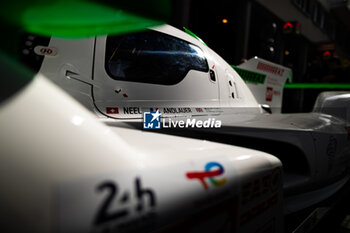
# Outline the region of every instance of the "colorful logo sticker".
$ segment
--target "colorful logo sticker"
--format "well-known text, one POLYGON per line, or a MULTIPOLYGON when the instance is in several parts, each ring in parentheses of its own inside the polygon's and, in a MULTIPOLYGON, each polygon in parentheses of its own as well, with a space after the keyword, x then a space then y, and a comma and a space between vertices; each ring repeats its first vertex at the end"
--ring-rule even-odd
POLYGON ((52 47, 37 46, 34 48, 34 52, 38 55, 47 56, 55 56, 57 54, 57 50, 56 49, 52 47))
POLYGON ((161 127, 161 117, 160 119, 161 114, 158 109, 156 112, 151 112, 153 111, 148 112, 144 112, 143 115, 143 128, 146 129, 160 129, 161 127))
POLYGON ((208 178, 208 179, 213 185, 217 187, 221 186, 225 184, 227 180, 226 178, 218 179, 213 178, 220 175, 224 174, 224 168, 220 163, 214 162, 210 162, 205 165, 205 171, 201 172, 190 172, 186 173, 186 177, 189 179, 198 179, 201 183, 206 191, 209 187, 205 179, 208 178), (215 171, 211 169, 216 168, 215 171))

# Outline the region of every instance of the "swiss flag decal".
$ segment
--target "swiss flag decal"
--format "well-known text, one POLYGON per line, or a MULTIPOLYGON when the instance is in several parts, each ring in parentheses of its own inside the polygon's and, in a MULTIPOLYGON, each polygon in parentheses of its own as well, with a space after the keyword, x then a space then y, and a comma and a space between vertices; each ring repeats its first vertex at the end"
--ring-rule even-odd
POLYGON ((106 113, 109 114, 119 114, 119 109, 116 107, 106 107, 106 113))

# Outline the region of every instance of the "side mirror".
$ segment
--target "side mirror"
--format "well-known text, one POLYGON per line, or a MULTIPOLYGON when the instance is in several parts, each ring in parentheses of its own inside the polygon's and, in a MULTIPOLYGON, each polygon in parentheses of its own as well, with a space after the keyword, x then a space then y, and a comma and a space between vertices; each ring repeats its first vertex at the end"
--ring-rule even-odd
POLYGON ((270 105, 265 104, 261 104, 260 107, 266 112, 270 114, 272 114, 272 111, 270 105))

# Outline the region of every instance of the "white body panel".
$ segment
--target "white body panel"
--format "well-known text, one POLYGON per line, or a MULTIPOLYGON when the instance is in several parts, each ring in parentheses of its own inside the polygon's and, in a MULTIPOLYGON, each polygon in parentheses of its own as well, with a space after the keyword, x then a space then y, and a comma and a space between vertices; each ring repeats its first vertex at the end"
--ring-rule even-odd
MULTIPOLYGON (((141 120, 143 111, 159 108, 163 118, 196 118, 205 120, 212 116, 222 121, 222 128, 197 132, 193 129, 183 130, 179 132, 168 132, 184 136, 205 139, 267 151, 281 159, 284 164, 286 179, 284 185, 287 197, 311 193, 318 195, 316 191, 323 190, 333 182, 347 179, 348 162, 350 157, 348 135, 346 128, 347 122, 336 117, 319 113, 282 115, 278 114, 262 114, 257 101, 245 83, 233 69, 219 56, 200 42, 188 35, 170 26, 162 26, 154 30, 179 38, 200 47, 208 61, 209 69, 213 69, 217 78, 215 83, 211 82, 209 73, 191 70, 180 83, 168 86, 145 84, 115 80, 107 76, 104 65, 104 50, 106 46, 106 37, 92 38, 78 46, 78 42, 74 42, 75 47, 71 45, 71 40, 51 39, 50 46, 57 47, 57 55, 53 57, 45 57, 41 71, 78 99, 84 99, 83 104, 95 112, 103 119, 114 118, 106 120, 112 128, 122 122, 114 119, 121 119, 126 122, 135 121, 136 128, 142 128, 141 120), (61 67, 67 67, 68 63, 72 68, 73 75, 68 79, 63 73, 57 74, 61 67), (79 58, 80 51, 92 60, 85 62, 74 62, 79 58), (108 107, 112 107, 115 111, 111 113, 106 112, 108 107), (79 83, 73 89, 70 82, 79 83), (67 52, 66 49, 75 49, 75 54, 71 51, 67 52), (95 102, 87 104, 90 100, 95 102), (127 93, 127 98, 122 94, 127 93), (239 144, 240 139, 243 143, 239 144)), ((277 66, 280 74, 279 80, 268 74, 268 81, 264 85, 275 83, 278 87, 282 96, 282 87, 291 70, 277 66)), ((289 212, 305 209, 312 202, 304 202, 289 212)), ((277 98, 272 107, 280 106, 281 100, 277 98)), ((333 192, 328 192, 322 199, 331 196, 333 192)), ((266 98, 266 93, 261 92, 260 98, 266 98)), ((275 64, 264 61, 271 66, 275 64)), ((265 86, 260 90, 266 90, 265 86)))
MULTIPOLYGON (((286 206, 286 212, 289 213, 306 208, 312 202, 293 202, 292 196, 304 194, 309 197, 308 193, 312 191, 315 196, 311 199, 316 200, 321 193, 323 198, 331 196, 335 191, 342 187, 343 182, 335 189, 330 192, 320 191, 325 187, 330 185, 344 177, 348 180, 348 170, 350 163, 350 146, 348 133, 346 127, 346 123, 342 120, 329 115, 316 113, 298 114, 280 114, 262 115, 240 114, 236 115, 234 109, 225 109, 219 114, 214 117, 222 121, 222 125, 220 129, 198 129, 192 128, 174 132, 170 131, 171 134, 181 135, 195 138, 199 138, 257 149, 258 150, 266 151, 278 157, 284 165, 284 190, 285 194, 293 204, 289 210, 286 206), (320 192, 313 192, 318 189, 320 192)), ((199 120, 206 120, 209 116, 194 116, 199 120)))
POLYGON ((348 92, 322 92, 318 97, 315 103, 313 110, 313 112, 318 112, 335 116, 346 121, 347 122, 347 126, 350 126, 350 93, 348 92))
POLYGON ((225 61, 209 48, 190 36, 170 26, 165 25, 160 27, 154 28, 154 30, 171 35, 178 38, 183 39, 199 47, 203 52, 207 60, 209 68, 214 70, 216 75, 216 82, 211 82, 209 73, 191 70, 181 82, 175 85, 166 86, 122 81, 115 80, 109 77, 105 69, 105 57, 106 37, 104 36, 93 38, 81 40, 75 40, 52 38, 49 46, 53 48, 58 48, 56 56, 45 57, 40 71, 49 78, 66 90, 77 99, 85 106, 113 118, 142 118, 141 108, 145 108, 204 107, 231 107, 244 108, 257 114, 260 112, 259 106, 251 92, 244 82, 234 70, 225 61), (114 107, 120 109, 119 114, 106 114, 106 107, 114 107), (123 107, 130 108, 138 108, 132 114, 123 111, 123 107), (65 76, 67 71, 75 73, 69 77, 65 76), (79 60, 79 57, 84 57, 84 59, 79 60), (127 93, 127 98, 122 95, 127 93), (234 91, 234 98, 231 96, 234 91), (228 82, 231 81, 232 87, 228 82), (193 88, 199 91, 193 91, 193 88), (92 98, 95 100, 94 104, 92 98))
POLYGON ((0 211, 2 232, 104 232, 110 230, 125 232, 142 229, 144 231, 166 226, 169 232, 175 232, 183 226, 195 232, 202 229, 224 232, 251 232, 266 227, 281 231, 283 226, 282 207, 282 181, 280 161, 273 156, 262 152, 204 141, 181 138, 107 126, 97 121, 95 117, 39 74, 29 85, 1 105, 0 110, 1 133, 0 138, 1 157, 0 168, 1 174, 0 211), (221 185, 214 185, 208 177, 202 180, 186 178, 188 173, 204 171, 204 167, 211 162, 219 163, 222 167, 221 173, 214 176, 217 181, 221 181, 221 185), (251 187, 245 187, 252 182, 259 182, 260 195, 256 195, 251 187), (208 224, 196 223, 192 216, 199 217, 208 224), (206 213, 210 213, 213 218, 208 218, 206 213), (26 113, 24 118, 18 111, 26 113), (265 186, 267 179, 270 183, 265 186))

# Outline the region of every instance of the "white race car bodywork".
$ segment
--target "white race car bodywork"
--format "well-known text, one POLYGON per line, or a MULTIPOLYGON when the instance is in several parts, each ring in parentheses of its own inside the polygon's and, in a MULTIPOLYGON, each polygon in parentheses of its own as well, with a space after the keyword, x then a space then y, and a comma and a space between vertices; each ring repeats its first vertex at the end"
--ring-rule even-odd
MULTIPOLYGON (((151 30, 161 34, 161 36, 174 38, 189 45, 198 57, 205 58, 207 65, 207 71, 201 71, 190 69, 182 79, 173 84, 149 83, 111 78, 111 70, 107 70, 108 62, 113 60, 116 53, 120 52, 118 46, 107 52, 108 36, 76 40, 52 38, 49 44, 46 48, 56 53, 48 54, 38 51, 37 55, 45 56, 40 72, 67 91, 86 107, 96 113, 101 121, 107 124, 109 129, 125 136, 133 148, 142 148, 142 153, 152 152, 147 158, 154 158, 155 164, 162 160, 158 153, 152 154, 158 150, 186 160, 196 157, 196 153, 201 159, 204 154, 190 141, 186 142, 175 137, 171 143, 165 146, 164 142, 154 143, 160 138, 165 139, 170 136, 152 134, 130 129, 122 129, 118 127, 141 128, 142 112, 158 108, 164 120, 172 118, 181 119, 195 118, 204 120, 211 116, 222 121, 221 129, 171 129, 164 133, 219 142, 261 150, 272 154, 282 161, 284 168, 284 184, 286 204, 285 213, 290 213, 303 209, 328 198, 342 187, 348 179, 349 145, 348 133, 346 129, 348 122, 337 115, 333 116, 321 113, 301 114, 266 114, 257 101, 251 91, 237 73, 227 63, 208 47, 192 37, 170 26, 162 26, 151 30), (147 141, 141 143, 132 139, 145 137, 139 135, 146 135, 147 141), (197 148, 193 154, 192 148, 197 148)), ((249 177, 255 170, 257 158, 247 157, 240 153, 239 158, 250 158, 245 161, 249 167, 245 171, 249 177)), ((139 54, 146 55, 160 52, 156 50, 150 51, 135 47, 131 51, 131 55, 139 54)), ((177 54, 175 49, 170 51, 160 51, 164 58, 177 54)), ((115 72, 122 76, 126 69, 122 73, 116 64, 115 72)), ((260 201, 262 212, 268 204, 260 201)), ((234 159, 234 167, 240 167, 236 159, 234 159)), ((220 160, 221 156, 215 153, 214 157, 220 160)), ((242 188, 239 195, 244 195, 242 188)), ((245 178, 238 177, 239 182, 245 178)), ((180 164, 184 162, 172 161, 180 164)))
POLYGON ((164 34, 170 34, 179 39, 188 41, 198 47, 206 58, 210 69, 214 70, 216 78, 215 82, 210 79, 210 74, 194 70, 190 70, 182 81, 175 85, 156 85, 133 82, 118 81, 111 78, 106 71, 105 66, 105 58, 106 36, 81 40, 69 40, 68 44, 66 39, 51 38, 49 48, 57 48, 58 53, 54 56, 46 56, 41 67, 41 72, 58 84, 90 109, 94 109, 113 118, 141 118, 141 111, 122 111, 124 107, 135 107, 139 108, 160 107, 198 107, 202 106, 211 107, 241 107, 246 110, 249 109, 255 113, 259 113, 258 104, 248 87, 244 83, 237 73, 233 72, 231 67, 220 57, 217 54, 194 38, 168 25, 153 29, 164 34), (106 107, 114 107, 122 108, 118 115, 106 113, 106 107), (194 92, 191 88, 200 89, 200 91, 194 92), (92 83, 93 89, 91 92, 91 86, 85 83, 92 83), (232 86, 226 84, 231 81, 232 86), (235 96, 231 97, 233 91, 235 96))
MULTIPOLYGON (((1 150, 0 167, 1 174, 0 211, 1 221, 0 228, 2 232, 107 232, 111 231, 124 232, 146 231, 177 232, 185 230, 189 232, 254 232, 258 230, 273 229, 278 232, 283 229, 282 180, 281 162, 273 156, 263 152, 205 141, 158 134, 108 126, 97 121, 96 117, 48 80, 40 73, 27 85, 10 98, 3 100, 0 106, 0 146, 1 150), (208 177, 204 172, 213 172, 208 177)), ((2 60, 0 64, 2 76, 22 77, 18 71, 2 60)))

